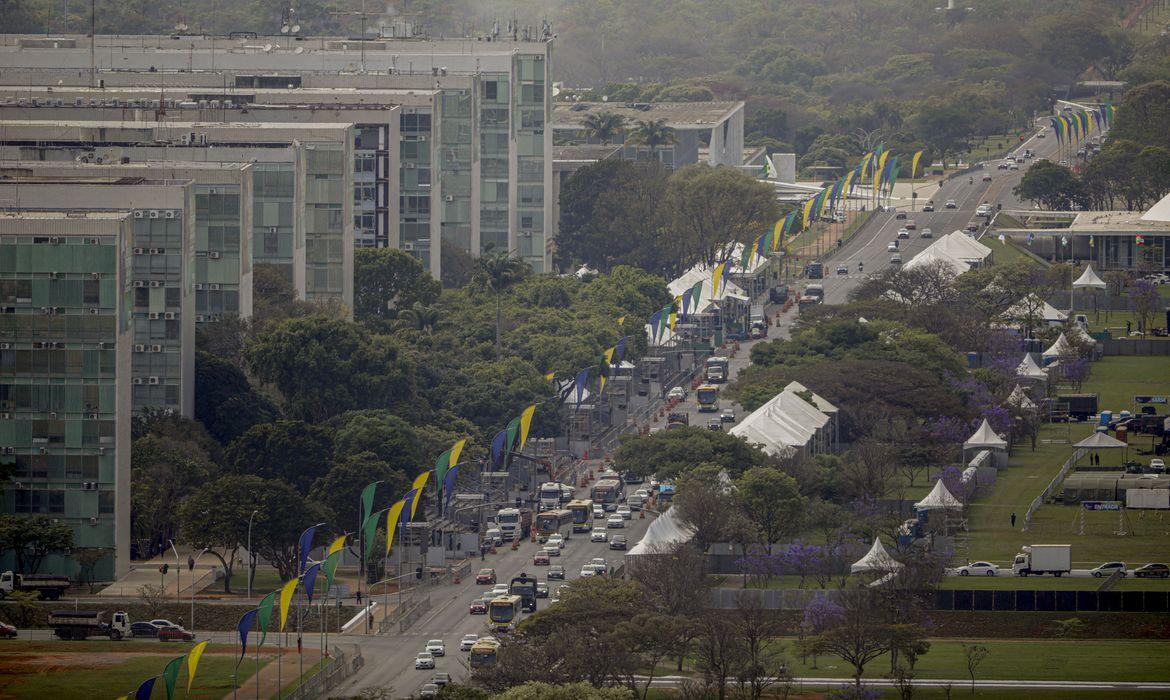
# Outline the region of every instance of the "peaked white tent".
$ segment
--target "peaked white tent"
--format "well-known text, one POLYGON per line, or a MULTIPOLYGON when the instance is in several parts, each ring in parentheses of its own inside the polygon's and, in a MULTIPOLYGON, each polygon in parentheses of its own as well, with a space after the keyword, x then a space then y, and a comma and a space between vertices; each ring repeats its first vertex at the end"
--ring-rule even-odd
POLYGON ((677 508, 672 507, 651 522, 642 539, 628 552, 628 556, 635 556, 647 554, 670 547, 676 544, 689 541, 693 537, 694 528, 683 521, 677 508))
POLYGON ((1071 286, 1075 289, 1105 289, 1107 285, 1094 271, 1090 264, 1082 274, 1071 286))
POLYGON ((872 571, 883 572, 892 572, 902 567, 901 563, 897 561, 890 555, 881 542, 878 535, 870 549, 861 559, 851 565, 851 574, 855 574, 872 571))
POLYGON ((1050 347, 1042 352, 1042 357, 1046 360, 1055 358, 1072 356, 1076 354, 1076 351, 1068 340, 1063 331, 1050 347))
POLYGON ((964 449, 977 448, 996 448, 1003 449, 1007 447, 1007 442, 997 434, 991 427, 988 421, 985 418, 982 423, 975 433, 964 442, 964 449))
POLYGON ((1022 409, 1033 409, 1037 407, 1036 403, 1031 399, 1021 385, 1017 384, 1005 402, 1007 405, 1022 409))
POLYGON ((942 509, 962 509, 962 503, 955 497, 950 492, 943 483, 942 479, 938 479, 932 491, 923 499, 915 504, 914 508, 920 511, 942 509))
POLYGON ((1025 321, 1031 318, 1039 318, 1050 325, 1057 325, 1066 321, 1068 316, 1034 294, 1029 294, 1004 312, 1003 317, 1010 321, 1025 321))
POLYGON ((1017 376, 1021 378, 1039 380, 1047 380, 1047 373, 1032 359, 1031 354, 1025 354, 1023 359, 1017 367, 1017 376))
POLYGON ((1074 444, 1074 448, 1095 449, 1122 449, 1128 447, 1127 443, 1114 438, 1103 432, 1094 432, 1091 436, 1074 444))

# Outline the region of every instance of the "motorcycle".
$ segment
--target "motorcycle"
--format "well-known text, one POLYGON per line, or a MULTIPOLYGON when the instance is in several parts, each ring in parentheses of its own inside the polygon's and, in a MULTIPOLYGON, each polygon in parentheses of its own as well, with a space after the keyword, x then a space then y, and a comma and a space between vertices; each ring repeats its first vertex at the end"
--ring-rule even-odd
POLYGON ((864 267, 862 262, 859 262, 857 266, 858 272, 862 272, 864 268, 864 267))

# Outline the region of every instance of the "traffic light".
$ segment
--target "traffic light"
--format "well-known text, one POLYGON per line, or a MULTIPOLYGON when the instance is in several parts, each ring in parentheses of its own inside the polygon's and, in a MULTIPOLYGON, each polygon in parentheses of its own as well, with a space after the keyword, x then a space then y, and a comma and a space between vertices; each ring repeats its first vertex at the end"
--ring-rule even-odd
POLYGON ((415 568, 416 579, 421 580, 423 575, 423 570, 421 566, 419 566, 415 568))
POLYGON ((169 564, 167 563, 163 563, 159 568, 160 573, 165 576, 168 573, 169 569, 169 564))
POLYGON ((519 509, 520 508, 522 507, 522 498, 520 497, 516 497, 515 500, 515 507, 519 509))

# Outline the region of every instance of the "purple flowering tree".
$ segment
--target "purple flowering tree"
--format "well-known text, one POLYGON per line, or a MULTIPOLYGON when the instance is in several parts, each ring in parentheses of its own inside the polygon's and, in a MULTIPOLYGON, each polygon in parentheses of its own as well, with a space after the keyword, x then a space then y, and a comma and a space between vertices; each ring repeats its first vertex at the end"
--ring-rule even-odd
POLYGON ((799 575, 799 588, 804 588, 807 577, 814 574, 822 567, 825 556, 825 550, 824 546, 806 543, 796 540, 780 553, 780 562, 783 569, 786 573, 799 575))
POLYGON ((829 597, 818 593, 805 607, 800 625, 798 627, 798 642, 804 663, 811 656, 813 662, 812 667, 816 668, 817 657, 816 646, 806 643, 806 639, 814 637, 839 624, 845 615, 842 607, 829 597))
POLYGON ((761 546, 751 546, 742 558, 736 559, 736 565, 740 572, 754 585, 762 587, 774 576, 779 575, 782 569, 781 561, 784 554, 780 553, 769 554, 761 546))

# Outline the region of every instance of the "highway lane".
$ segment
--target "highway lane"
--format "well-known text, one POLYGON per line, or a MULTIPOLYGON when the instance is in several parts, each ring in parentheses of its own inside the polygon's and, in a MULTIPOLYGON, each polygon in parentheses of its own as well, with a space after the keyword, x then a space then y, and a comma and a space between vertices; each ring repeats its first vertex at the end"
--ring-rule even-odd
MULTIPOLYGON (((360 644, 367 664, 354 678, 332 694, 340 696, 353 696, 368 688, 393 688, 394 697, 409 696, 418 692, 436 671, 449 673, 456 682, 468 678, 467 653, 458 651, 459 642, 465 634, 473 633, 483 636, 488 634, 486 615, 469 615, 469 603, 492 587, 474 584, 474 573, 481 567, 495 567, 499 583, 505 583, 523 571, 546 581, 547 566, 532 566, 532 555, 541 545, 525 540, 515 552, 507 546, 494 555, 488 554, 483 563, 473 562, 471 576, 459 584, 439 586, 430 591, 432 608, 405 633, 363 637, 348 636, 343 641, 360 644), (428 639, 442 639, 446 645, 446 655, 436 659, 436 670, 414 670, 413 661, 428 639)), ((622 563, 626 552, 609 550, 607 544, 589 542, 588 534, 575 534, 569 539, 560 556, 552 558, 552 563, 564 565, 568 582, 578 578, 581 567, 595 557, 603 557, 614 568, 622 563)), ((652 519, 652 514, 641 520, 635 512, 634 518, 625 522, 626 527, 613 532, 625 534, 631 547, 641 538, 652 519)), ((548 605, 548 599, 538 599, 538 611, 548 605)), ((562 582, 550 581, 550 592, 562 582)), ((627 494, 637 489, 639 485, 629 485, 627 494)))

